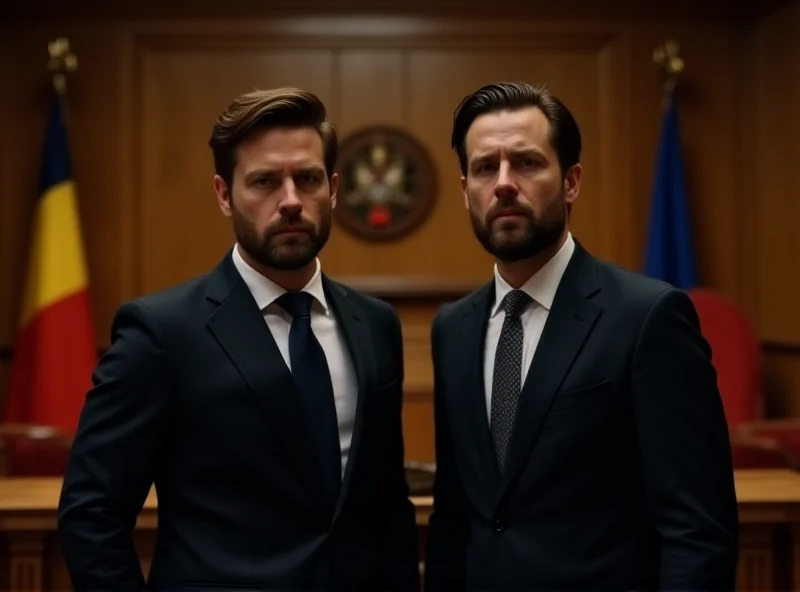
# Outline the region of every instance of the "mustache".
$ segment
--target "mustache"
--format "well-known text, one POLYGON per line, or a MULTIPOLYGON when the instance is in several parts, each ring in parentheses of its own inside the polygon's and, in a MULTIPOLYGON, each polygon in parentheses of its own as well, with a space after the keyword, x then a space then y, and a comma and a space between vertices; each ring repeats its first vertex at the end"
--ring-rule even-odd
POLYGON ((518 204, 499 204, 488 210, 486 217, 487 222, 490 222, 499 216, 506 215, 519 215, 531 219, 535 216, 530 209, 518 204))
POLYGON ((310 233, 314 232, 315 226, 310 221, 304 220, 300 214, 295 216, 283 217, 269 227, 269 232, 274 233, 289 229, 306 231, 310 233))

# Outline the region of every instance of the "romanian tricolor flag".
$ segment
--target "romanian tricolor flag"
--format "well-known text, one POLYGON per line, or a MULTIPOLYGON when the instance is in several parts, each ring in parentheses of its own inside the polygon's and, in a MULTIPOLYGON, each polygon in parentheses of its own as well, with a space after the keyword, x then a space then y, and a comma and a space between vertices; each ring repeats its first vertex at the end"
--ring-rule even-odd
POLYGON ((86 265, 75 185, 72 177, 70 153, 61 96, 56 94, 47 126, 40 193, 35 214, 30 255, 24 289, 19 333, 15 345, 4 421, 54 426, 71 436, 75 431, 86 393, 91 386, 91 375, 97 360, 86 265))

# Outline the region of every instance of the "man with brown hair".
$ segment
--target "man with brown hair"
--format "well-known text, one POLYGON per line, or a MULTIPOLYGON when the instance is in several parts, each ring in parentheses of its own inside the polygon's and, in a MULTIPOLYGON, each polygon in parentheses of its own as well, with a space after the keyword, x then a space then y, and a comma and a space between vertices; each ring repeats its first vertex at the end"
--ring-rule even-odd
POLYGON ((212 272, 174 288, 124 304, 114 317, 111 346, 94 373, 94 387, 88 394, 65 477, 59 509, 59 527, 64 554, 76 591, 143 590, 145 582, 131 536, 136 518, 153 483, 158 495, 158 540, 147 585, 148 590, 417 590, 419 585, 414 514, 403 469, 402 404, 403 364, 401 326, 392 307, 333 281, 322 274, 317 255, 328 240, 338 181, 336 173, 337 136, 318 97, 297 88, 252 92, 236 99, 216 122, 210 142, 215 164, 214 188, 221 211, 231 219, 237 243, 212 272))
POLYGON ((580 129, 568 108, 545 88, 511 82, 486 85, 465 98, 456 112, 451 141, 462 171, 461 187, 476 237, 496 261, 492 279, 472 294, 441 309, 432 324, 437 467, 427 549, 426 591, 480 590, 493 591, 726 591, 734 589, 738 546, 738 517, 727 425, 708 346, 690 298, 678 289, 594 258, 569 232, 569 210, 578 198, 582 178, 580 129))

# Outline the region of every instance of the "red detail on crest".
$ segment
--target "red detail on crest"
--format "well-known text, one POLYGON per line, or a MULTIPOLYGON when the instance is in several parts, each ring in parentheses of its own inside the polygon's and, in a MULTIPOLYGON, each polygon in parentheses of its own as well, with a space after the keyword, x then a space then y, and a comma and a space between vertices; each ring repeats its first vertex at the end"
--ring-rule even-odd
POLYGON ((391 215, 388 207, 384 205, 375 205, 370 210, 367 217, 368 222, 371 226, 378 227, 385 227, 390 223, 391 215))

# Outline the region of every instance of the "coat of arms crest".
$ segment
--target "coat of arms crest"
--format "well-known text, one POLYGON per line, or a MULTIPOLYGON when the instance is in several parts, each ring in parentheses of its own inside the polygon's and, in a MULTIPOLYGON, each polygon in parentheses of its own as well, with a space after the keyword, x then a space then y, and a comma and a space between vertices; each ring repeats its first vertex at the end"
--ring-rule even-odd
POLYGON ((337 207, 334 211, 338 222, 348 231, 365 240, 389 240, 408 235, 425 221, 435 201, 436 187, 435 168, 431 157, 418 141, 408 133, 394 128, 384 127, 371 127, 360 130, 346 138, 341 144, 338 171, 340 176, 337 207))

